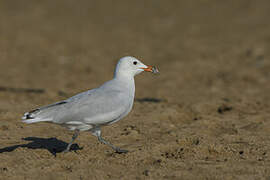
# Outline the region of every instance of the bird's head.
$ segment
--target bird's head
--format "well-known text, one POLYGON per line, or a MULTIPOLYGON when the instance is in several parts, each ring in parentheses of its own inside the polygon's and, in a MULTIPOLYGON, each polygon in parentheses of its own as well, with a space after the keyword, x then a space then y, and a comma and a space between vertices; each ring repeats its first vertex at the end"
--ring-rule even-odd
POLYGON ((115 76, 123 76, 127 75, 130 76, 134 76, 141 73, 142 72, 146 71, 147 72, 158 73, 158 71, 155 67, 148 65, 143 64, 142 62, 134 57, 128 56, 121 58, 118 62, 115 71, 115 76))

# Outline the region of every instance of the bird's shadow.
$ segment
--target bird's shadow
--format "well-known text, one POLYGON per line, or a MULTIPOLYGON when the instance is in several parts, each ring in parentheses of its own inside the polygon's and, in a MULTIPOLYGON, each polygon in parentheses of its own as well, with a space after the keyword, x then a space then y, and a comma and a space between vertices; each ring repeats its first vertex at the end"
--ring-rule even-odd
MULTIPOLYGON (((5 147, 1 149, 0 148, 0 153, 7 152, 11 152, 18 148, 23 147, 21 148, 38 149, 47 149, 52 155, 56 156, 57 153, 59 153, 63 152, 66 148, 68 144, 68 143, 65 142, 56 138, 47 138, 32 137, 28 137, 24 138, 21 138, 26 141, 32 141, 26 144, 21 144, 5 147)), ((75 151, 83 149, 77 145, 79 144, 72 144, 70 151, 75 151)))

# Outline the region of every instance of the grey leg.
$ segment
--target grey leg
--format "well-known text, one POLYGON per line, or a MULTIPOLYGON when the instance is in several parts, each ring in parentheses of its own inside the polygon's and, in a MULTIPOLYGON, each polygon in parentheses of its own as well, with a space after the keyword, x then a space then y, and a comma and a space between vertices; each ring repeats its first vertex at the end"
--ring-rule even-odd
POLYGON ((70 148, 72 144, 78 136, 79 135, 79 131, 80 130, 76 129, 72 137, 72 139, 70 143, 69 143, 67 147, 63 152, 69 152, 70 150, 70 148))
POLYGON ((101 131, 100 128, 96 127, 96 128, 91 130, 92 134, 96 136, 100 142, 109 146, 116 152, 119 153, 127 153, 128 151, 129 150, 120 149, 120 148, 115 146, 104 139, 103 139, 101 135, 101 131))

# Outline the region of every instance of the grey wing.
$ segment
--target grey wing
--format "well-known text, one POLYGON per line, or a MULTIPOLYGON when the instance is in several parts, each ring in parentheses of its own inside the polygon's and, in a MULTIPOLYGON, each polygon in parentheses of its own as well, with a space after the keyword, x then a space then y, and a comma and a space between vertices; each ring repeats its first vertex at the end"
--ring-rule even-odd
MULTIPOLYGON (((24 120, 34 119, 38 118, 40 120, 48 121, 52 120, 52 115, 58 107, 62 105, 68 103, 65 101, 61 101, 59 102, 45 106, 41 107, 25 113, 23 117, 21 118, 24 120)), ((24 121, 27 123, 31 123, 31 121, 24 121)), ((34 120, 33 122, 35 122, 34 120)), ((38 122, 37 120, 36 122, 38 122)))
POLYGON ((58 114, 55 118, 54 122, 62 124, 64 123, 69 124, 75 123, 74 124, 80 123, 79 122, 88 124, 99 125, 108 123, 120 117, 126 110, 128 106, 128 100, 123 92, 110 90, 110 91, 100 89, 95 91, 78 99, 74 99, 63 106, 58 114))
POLYGON ((58 112, 63 109, 63 108, 66 104, 71 103, 74 101, 78 100, 84 96, 89 95, 96 90, 94 89, 76 95, 68 99, 61 101, 48 105, 37 108, 29 112, 26 112, 22 118, 27 123, 37 122, 42 121, 53 121, 58 112), (29 121, 30 120, 32 121, 29 121))

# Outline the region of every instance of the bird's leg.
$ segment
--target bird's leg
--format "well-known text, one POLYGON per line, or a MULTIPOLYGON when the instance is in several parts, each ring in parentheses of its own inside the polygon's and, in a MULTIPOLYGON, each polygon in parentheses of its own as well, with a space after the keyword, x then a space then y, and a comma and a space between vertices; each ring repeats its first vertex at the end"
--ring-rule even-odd
POLYGON ((111 147, 115 152, 120 153, 127 153, 128 151, 129 150, 121 149, 120 148, 115 146, 104 139, 100 136, 98 136, 98 140, 102 143, 103 143, 111 147))
POLYGON ((72 137, 72 139, 70 143, 69 143, 67 147, 63 152, 69 152, 72 144, 78 136, 79 135, 79 131, 80 130, 76 129, 72 137))
POLYGON ((109 146, 117 153, 127 153, 128 151, 129 150, 120 149, 120 148, 115 146, 109 142, 102 138, 101 133, 101 132, 100 128, 96 128, 93 130, 91 130, 92 134, 96 136, 97 136, 97 137, 100 142, 109 146))

